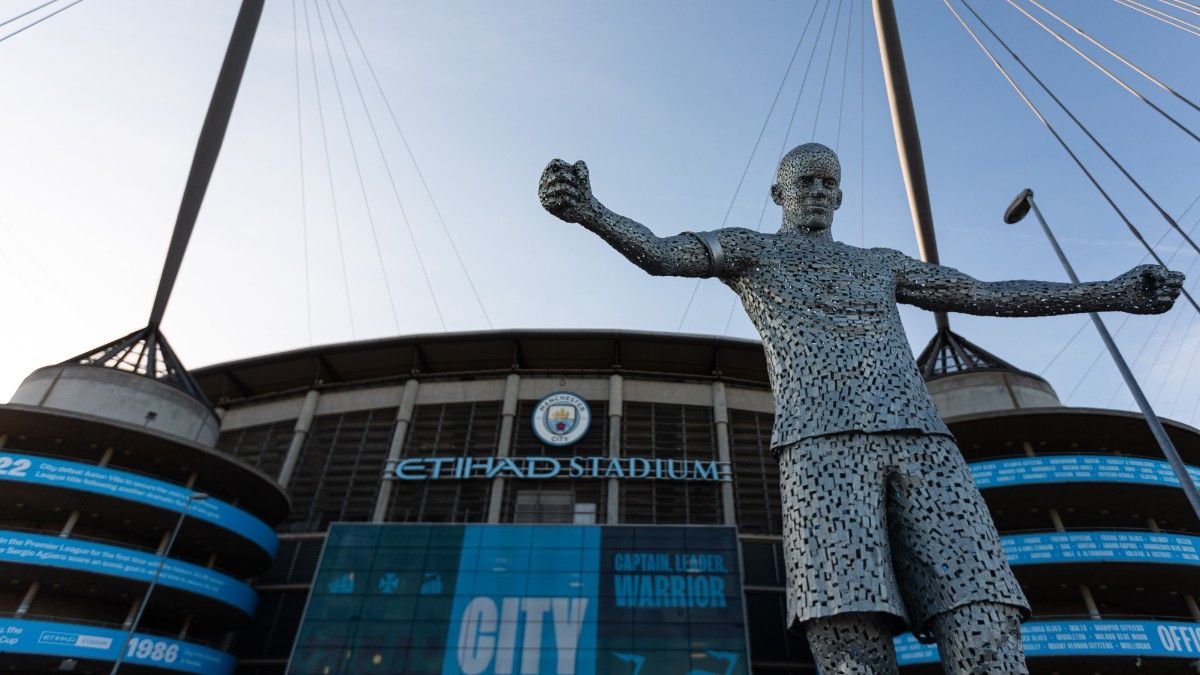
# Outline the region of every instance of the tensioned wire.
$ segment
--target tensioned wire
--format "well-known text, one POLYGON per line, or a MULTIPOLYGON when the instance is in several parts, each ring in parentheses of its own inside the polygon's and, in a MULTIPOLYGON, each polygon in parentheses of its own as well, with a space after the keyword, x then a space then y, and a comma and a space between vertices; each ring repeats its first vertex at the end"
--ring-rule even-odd
MULTIPOLYGON (((1084 132, 1088 134, 1089 138, 1099 146, 1112 161, 1117 162, 1112 157, 1074 116, 1062 103, 1013 51, 1007 44, 974 9, 967 0, 962 0, 964 5, 976 18, 1009 53, 1042 88, 1071 118, 1084 132)), ((1099 190, 1100 187, 1091 176, 1091 175, 1044 117, 1040 113, 1016 83, 1012 79, 1003 68, 995 59, 974 33, 966 24, 950 4, 948 0, 946 0, 946 4, 975 40, 977 44, 981 47, 997 67, 1026 103, 1034 112, 1039 118, 1051 131, 1080 167, 1092 180, 1099 190)), ((1128 220, 1126 218, 1126 222, 1131 228, 1135 234, 1147 249, 1150 254, 1161 264, 1166 265, 1158 256, 1154 249, 1148 245, 1128 220)), ((1098 361, 1096 357, 1092 362, 1071 392, 1067 396, 1067 400, 1071 397, 1079 387, 1098 361)), ((1173 219, 1167 216, 1168 221, 1180 232, 1189 243, 1191 243, 1190 237, 1187 236, 1173 219)), ((1119 215, 1123 215, 1102 190, 1110 204, 1117 211, 1119 215)), ((1128 321, 1127 316, 1118 329, 1118 334, 1128 321)), ((1121 167, 1127 178, 1136 183, 1128 173, 1121 167)), ((1185 290, 1183 292, 1191 301, 1191 295, 1185 290)), ((1192 300, 1193 308, 1196 303, 1192 300)), ((1143 195, 1148 197, 1143 190, 1143 195)), ((1143 348, 1148 344, 1144 343, 1143 348)), ((1178 314, 1175 321, 1178 320, 1178 314)), ((1153 202, 1157 206, 1157 202, 1153 202)))
MULTIPOLYGON (((1146 191, 1141 185, 1090 131, 1032 70, 1008 45, 974 9, 967 0, 963 0, 963 3, 989 32, 1005 49, 1009 54, 1041 88, 1086 135, 1138 190, 1159 212, 1164 218, 1183 238, 1186 243, 1200 254, 1200 250, 1191 238, 1179 225, 1146 191)), ((1095 357, 1092 362, 1067 397, 1068 400, 1082 384, 1097 363, 1099 359, 1095 357)), ((1008 2, 1036 23, 1053 34, 1046 26, 1009 0, 1008 2)), ((1150 368, 1156 367, 1159 360, 1165 352, 1162 348, 1165 343, 1159 345, 1154 361, 1150 368)), ((1149 344, 1149 340, 1142 343, 1138 355, 1134 360, 1135 367, 1149 344)), ((1167 335, 1171 335, 1178 324, 1179 313, 1173 319, 1167 335)), ((1195 307, 1195 303, 1186 287, 1182 292, 1195 307)), ((1165 263, 1155 255, 1155 259, 1161 264, 1168 265, 1175 254, 1165 263)), ((1118 334, 1128 321, 1127 317, 1118 329, 1118 334)), ((1182 346, 1182 340, 1176 352, 1176 361, 1182 346)), ((1158 318, 1155 323, 1156 326, 1161 324, 1162 318, 1158 318)), ((1063 141, 1055 134, 1059 141, 1070 152, 1063 141)), ((1160 386, 1156 399, 1161 395, 1162 387, 1160 386)), ((1153 247, 1146 246, 1148 250, 1153 254, 1153 247)), ((1119 385, 1116 393, 1114 391, 1113 399, 1120 390, 1119 385)), ((1049 128, 1049 122, 1044 122, 1049 128)), ((1191 268, 1190 265, 1188 270, 1190 274, 1191 268)), ((1196 264, 1194 259, 1192 265, 1196 264)), ((1175 251, 1176 255, 1179 249, 1175 251)))
MULTIPOLYGON (((822 37, 825 19, 833 1, 829 0, 809 55, 809 60, 794 102, 788 125, 784 133, 776 164, 780 161, 789 149, 790 136, 797 116, 817 49, 822 37)), ((839 0, 839 7, 835 22, 830 32, 830 41, 825 70, 827 74, 837 36, 837 24, 841 11, 841 0, 839 0)), ((765 192, 760 208, 760 212, 755 227, 756 232, 761 232, 769 198, 769 192, 765 192)), ((737 298, 730 300, 730 306, 721 336, 727 336, 738 302, 737 298)), ((814 140, 825 88, 823 82, 818 97, 817 112, 814 116, 814 127, 809 141, 814 140)), ((846 33, 849 41, 850 26, 848 18, 846 33)), ((839 108, 839 126, 841 112, 839 108)))
POLYGON ((1199 112, 1200 108, 1197 104, 1157 78, 1151 75, 1143 69, 1099 41, 1086 32, 1061 17, 1046 7, 1037 0, 1027 0, 1031 3, 1095 46, 1143 77, 1174 96, 1199 112))
POLYGON ((1200 7, 1184 0, 1158 0, 1160 3, 1200 16, 1200 7))
MULTIPOLYGON (((1137 98, 1150 107, 1194 140, 1200 143, 1200 137, 1164 110, 1135 89, 1124 80, 1080 50, 1068 41, 1060 34, 1019 6, 1011 0, 1006 1, 1058 41, 1108 77, 1126 91, 1137 98)), ((979 20, 995 35, 983 20, 979 20)), ((998 41, 1004 42, 997 37, 998 41)))
MULTIPOLYGON (((1085 175, 1134 236, 1158 263, 1165 266, 1162 260, 1146 240, 1140 231, 1125 214, 1048 120, 1028 97, 1007 71, 954 8, 948 0, 943 0, 947 7, 968 33, 1035 116, 1047 129, 1085 175)), ((959 0, 999 42, 1007 46, 966 0, 959 0)), ((1182 290, 1183 295, 1200 315, 1200 306, 1187 290, 1182 290)))
POLYGON ((305 24, 319 120, 320 125, 323 151, 331 200, 332 211, 338 246, 338 251, 351 330, 352 337, 357 337, 354 318, 353 304, 351 298, 338 207, 328 140, 328 132, 323 111, 323 105, 318 74, 307 1, 302 0, 302 7, 304 11, 305 24))
MULTIPOLYGON (((777 155, 776 164, 781 160, 788 150, 791 133, 794 126, 818 47, 824 34, 824 26, 833 0, 828 0, 820 22, 809 55, 807 64, 798 89, 783 137, 780 149, 777 155)), ((770 194, 765 190, 755 228, 756 233, 761 231, 770 194)), ((738 301, 736 297, 731 299, 726 321, 721 336, 727 336, 738 301)), ((830 47, 828 58, 832 56, 832 49, 836 36, 836 18, 835 25, 831 30, 830 47)), ((839 0, 839 16, 841 5, 839 0)), ((821 105, 818 100, 818 110, 821 105)), ((826 73, 829 68, 827 62, 826 73)))
POLYGON ((1 22, 0 23, 0 28, 20 19, 45 7, 57 1, 58 0, 48 0, 48 1, 34 7, 10 18, 1 22))
POLYGON ((298 22, 296 7, 297 0, 293 0, 291 5, 292 11, 297 117, 297 143, 299 163, 299 185, 303 251, 304 257, 304 276, 308 342, 311 346, 313 341, 312 301, 310 272, 308 213, 305 164, 300 63, 300 56, 298 22))
MULTIPOLYGON (((1065 353, 1067 349, 1091 323, 1090 319, 1084 319, 1074 333, 1045 365, 1039 372, 1039 375, 1044 376, 1053 364, 1065 353)), ((1186 207, 1175 220, 1181 220, 1193 206, 1200 201, 1200 194, 1186 207)), ((1168 228, 1153 245, 1156 249, 1172 231, 1168 228)), ((1197 228, 1200 224, 1200 216, 1189 230, 1189 234, 1195 234, 1197 228)), ((1150 257, 1144 253, 1138 264, 1144 264, 1150 257)))
MULTIPOLYGON (((400 332, 398 316, 386 268, 379 243, 376 224, 365 183, 354 137, 339 80, 332 50, 330 46, 319 2, 314 0, 314 7, 341 115, 343 120, 350 152, 374 246, 381 271, 390 310, 393 317, 396 333, 400 332)), ((424 273, 424 265, 418 251, 418 260, 424 273)), ((428 287, 432 294, 432 286, 428 287)), ((426 279, 428 285, 428 275, 426 279)))
POLYGON ((474 282, 443 216, 426 178, 417 160, 399 123, 398 118, 380 81, 369 57, 341 0, 337 0, 340 9, 350 33, 360 53, 380 96, 384 103, 394 127, 412 164, 426 195, 430 202, 436 218, 449 244, 489 328, 493 328, 492 322, 474 282))
MULTIPOLYGON (((411 243, 441 326, 445 330, 446 324, 420 248, 417 242, 397 187, 395 178, 379 137, 375 122, 368 106, 331 4, 326 0, 326 5, 340 45, 365 114, 374 140, 381 158, 407 233, 411 243)), ((353 153, 355 164, 371 228, 375 246, 390 301, 393 299, 377 235, 374 220, 371 216, 365 185, 358 163, 357 153, 353 153)), ((396 329, 399 334, 400 328, 396 309, 393 302, 392 308, 396 329)), ((351 134, 347 118, 347 134, 351 134)), ((355 147, 351 139, 351 148, 355 147)))
POLYGON ((1118 4, 1173 27, 1196 36, 1200 36, 1200 28, 1173 16, 1131 0, 1113 0, 1118 4))
MULTIPOLYGON (((1200 248, 1159 203, 1149 194, 1138 180, 1134 178, 1121 162, 1116 159, 1103 143, 1101 143, 1070 109, 1016 53, 984 22, 985 26, 1007 51, 1010 55, 1069 118, 1101 151, 1118 169, 1121 173, 1199 255, 1200 248)), ((1009 4, 1056 37, 1061 38, 1044 24, 1017 5, 1011 0, 1007 0, 1009 4)))
POLYGON ((816 133, 821 113, 830 67, 832 63, 834 47, 836 43, 837 31, 844 4, 844 0, 838 0, 838 7, 830 34, 829 49, 826 57, 826 61, 818 97, 818 103, 815 114, 813 116, 813 126, 810 136, 810 141, 815 140, 816 133))
MULTIPOLYGON (((812 7, 781 79, 740 176, 727 209, 722 219, 720 227, 725 227, 742 186, 759 148, 767 127, 792 69, 801 46, 807 34, 819 3, 818 0, 814 0, 812 7)), ((677 330, 681 330, 702 280, 698 279, 695 283, 680 319, 677 330)))
MULTIPOLYGON (((17 35, 78 4, 84 0, 76 0, 70 3, 6 35, 0 37, 0 43, 17 35)), ((50 1, 32 9, 24 13, 14 17, 0 24, 2 26, 12 22, 50 4, 50 1)))

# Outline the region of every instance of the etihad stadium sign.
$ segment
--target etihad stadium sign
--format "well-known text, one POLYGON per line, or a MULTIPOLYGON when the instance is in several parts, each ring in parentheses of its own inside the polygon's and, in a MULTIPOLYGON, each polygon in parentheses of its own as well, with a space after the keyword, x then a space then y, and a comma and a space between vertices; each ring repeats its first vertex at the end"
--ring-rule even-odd
MULTIPOLYGON (((710 460, 594 456, 554 457, 466 457, 417 457, 388 461, 384 470, 384 479, 409 481, 491 479, 495 478, 536 479, 570 478, 577 479, 618 479, 722 482, 731 480, 730 462, 710 460)), ((548 446, 560 448, 577 442, 585 435, 591 424, 591 410, 585 399, 572 392, 558 391, 543 397, 535 406, 530 422, 535 436, 548 446)))
POLYGON ((388 462, 385 469, 385 479, 410 481, 488 479, 496 478, 537 479, 569 478, 582 479, 627 479, 693 481, 729 481, 731 474, 729 462, 710 460, 694 460, 630 457, 617 458, 594 456, 580 456, 565 458, 543 457, 427 457, 409 458, 388 462))

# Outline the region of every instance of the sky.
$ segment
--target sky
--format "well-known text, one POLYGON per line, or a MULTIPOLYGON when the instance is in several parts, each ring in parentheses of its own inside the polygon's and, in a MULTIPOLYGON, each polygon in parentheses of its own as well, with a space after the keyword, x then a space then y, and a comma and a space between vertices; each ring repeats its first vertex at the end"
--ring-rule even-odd
MULTIPOLYGON (((698 0, 525 2, 341 0, 268 0, 230 127, 162 329, 189 368, 307 346, 405 334, 516 328, 595 328, 695 333, 754 339, 754 328, 720 282, 649 277, 581 227, 551 218, 536 201, 537 178, 549 159, 587 160, 597 198, 662 235, 728 225, 775 230, 780 211, 764 199, 782 150, 813 139, 836 147, 842 157, 845 198, 833 235, 848 243, 918 252, 899 169, 870 13, 866 0, 720 2, 698 0), (348 26, 361 40, 381 94, 348 26)), ((0 398, 30 373, 145 326, 198 134, 238 7, 234 0, 86 0, 18 34, 12 32, 69 2, 59 2, 0 28, 0 265, 4 266, 7 358, 0 362, 0 398)), ((924 154, 942 262, 982 279, 1066 279, 1034 221, 1004 226, 1001 212, 1021 189, 1030 186, 1083 279, 1108 279, 1143 261, 1145 251, 940 2, 896 1, 924 154)), ((1200 144, 1038 28, 1007 2, 971 2, 1163 207, 1176 218, 1198 196, 1200 144)), ((1132 402, 1085 317, 1005 319, 951 315, 952 329, 1021 368, 1043 375, 1069 405, 1132 408, 1132 402)), ((1159 414, 1200 425, 1200 320, 1183 301, 1160 317, 1106 318, 1159 414)), ((1200 38, 1114 3, 1039 0, 1191 100, 1200 97, 1200 38)), ((984 34, 992 47, 1136 225, 1175 269, 1192 270, 1188 286, 1199 291, 1197 258, 1159 215, 984 34)), ((1200 113, 1081 41, 1082 48, 1191 130, 1200 130, 1200 113)), ((906 307, 901 312, 915 351, 934 334, 932 314, 906 307)), ((0 0, 0 23, 44 1, 0 0)), ((1159 0, 1145 4, 1200 25, 1200 16, 1159 0)), ((1200 219, 1200 204, 1179 220, 1188 229, 1200 219)), ((1028 0, 1012 0, 1052 24, 1028 0)))

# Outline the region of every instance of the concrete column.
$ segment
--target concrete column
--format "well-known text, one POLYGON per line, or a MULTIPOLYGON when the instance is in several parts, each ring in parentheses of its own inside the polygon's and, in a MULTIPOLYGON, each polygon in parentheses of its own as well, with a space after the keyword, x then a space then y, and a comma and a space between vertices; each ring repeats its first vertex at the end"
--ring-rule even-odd
MULTIPOLYGON (((728 466, 731 461, 731 451, 729 433, 729 422, 725 386, 723 382, 717 381, 712 384, 712 401, 718 456, 719 461, 728 466)), ((721 483, 722 506, 724 517, 723 521, 725 525, 736 526, 736 514, 734 498, 734 487, 731 479, 721 483)))
POLYGON ((183 624, 180 631, 177 636, 177 639, 182 640, 186 639, 193 619, 193 614, 186 614, 183 624))
POLYGON ((1027 441, 1022 441, 1022 447, 1026 456, 1030 457, 1034 457, 1035 455, 1034 449, 1031 443, 1027 441))
POLYGON ((1148 529, 1152 532, 1157 533, 1161 532, 1161 531, 1157 523, 1156 519, 1152 518, 1147 518, 1145 522, 1148 529))
MULTIPOLYGON (((621 455, 621 440, 623 409, 623 376, 614 374, 610 378, 608 409, 608 455, 610 459, 619 459, 621 455)), ((620 483, 618 479, 611 478, 607 480, 606 513, 605 523, 613 525, 620 523, 620 483)))
MULTIPOLYGON (((502 407, 501 426, 497 449, 497 457, 508 457, 511 449, 513 430, 518 401, 520 376, 514 373, 507 376, 502 407)), ((505 484, 504 478, 496 477, 492 482, 487 517, 487 523, 499 523, 502 509, 505 484)))
POLYGON ((1189 594, 1184 594, 1184 601, 1194 621, 1200 622, 1200 606, 1197 605, 1197 602, 1193 595, 1189 594))
POLYGON ((75 526, 76 526, 81 513, 79 510, 73 510, 69 515, 65 524, 60 532, 59 536, 65 538, 71 535, 75 526))
POLYGON ((312 423, 321 394, 316 389, 309 389, 293 431, 293 436, 277 479, 278 484, 285 488, 288 487, 312 423))
POLYGON ((23 597, 14 615, 15 617, 19 618, 25 615, 28 611, 40 588, 40 583, 35 580, 30 586, 23 597))
POLYGON ((1048 510, 1048 514, 1056 531, 1062 532, 1066 529, 1063 521, 1057 509, 1052 508, 1048 510))
MULTIPOLYGON (((420 383, 415 379, 409 379, 405 384, 396 416, 394 431, 391 438, 385 467, 393 466, 400 459, 415 407, 415 403, 420 383)), ((384 478, 381 483, 371 521, 377 523, 384 522, 394 488, 394 481, 384 478)))
POLYGON ((1081 585, 1079 588, 1090 618, 1094 620, 1101 620, 1102 616, 1098 607, 1087 585, 1081 585))

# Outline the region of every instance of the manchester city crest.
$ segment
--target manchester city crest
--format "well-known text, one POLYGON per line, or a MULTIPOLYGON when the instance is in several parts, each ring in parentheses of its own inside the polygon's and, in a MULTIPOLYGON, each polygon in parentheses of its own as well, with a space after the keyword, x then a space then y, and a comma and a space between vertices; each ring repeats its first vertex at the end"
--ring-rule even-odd
POLYGON ((549 446, 568 446, 578 441, 587 433, 591 420, 591 413, 587 402, 578 395, 568 392, 555 392, 541 399, 535 407, 532 416, 531 422, 535 435, 549 446))

